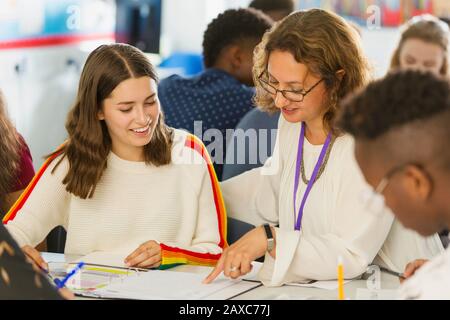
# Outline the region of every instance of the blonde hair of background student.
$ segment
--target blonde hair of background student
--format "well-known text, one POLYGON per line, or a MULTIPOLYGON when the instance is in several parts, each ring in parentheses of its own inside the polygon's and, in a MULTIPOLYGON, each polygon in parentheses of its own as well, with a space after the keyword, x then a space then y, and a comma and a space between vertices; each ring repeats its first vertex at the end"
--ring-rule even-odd
POLYGON ((449 34, 449 27, 446 23, 431 15, 423 15, 412 18, 403 26, 400 41, 392 57, 390 68, 393 69, 401 68, 416 69, 433 72, 440 75, 448 76, 448 56, 449 34))

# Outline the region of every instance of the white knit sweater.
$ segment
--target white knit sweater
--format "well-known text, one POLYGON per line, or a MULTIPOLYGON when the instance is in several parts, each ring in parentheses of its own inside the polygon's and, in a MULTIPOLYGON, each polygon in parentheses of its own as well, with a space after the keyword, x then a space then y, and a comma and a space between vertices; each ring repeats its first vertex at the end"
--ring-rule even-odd
MULTIPOLYGON (((281 116, 279 122, 279 128, 274 153, 262 168, 258 168, 226 181, 221 184, 222 189, 229 216, 257 225, 267 222, 280 225, 276 230, 276 260, 266 253, 264 265, 260 272, 260 278, 267 286, 277 286, 292 281, 325 280, 336 279, 338 257, 342 256, 344 263, 345 278, 351 278, 361 275, 379 252, 377 262, 392 269, 402 271, 406 263, 413 258, 428 258, 444 250, 438 236, 426 239, 401 227, 387 209, 378 216, 368 211, 361 200, 361 191, 367 186, 354 158, 353 147, 353 140, 349 135, 337 138, 331 151, 326 168, 311 190, 304 209, 301 232, 294 230, 297 213, 294 214, 293 197, 295 168, 298 140, 301 127, 300 123, 289 123, 281 116)), ((322 148, 311 144, 305 138, 304 151, 304 162, 307 179, 311 175, 322 148)), ((306 186, 301 179, 297 196, 297 209, 301 202, 306 186)))
POLYGON ((28 244, 34 246, 43 240, 55 226, 62 225, 67 231, 65 253, 82 255, 97 251, 108 251, 130 253, 145 241, 154 240, 163 243, 163 264, 193 263, 211 265, 219 258, 222 248, 226 243, 224 225, 225 213, 217 181, 212 166, 204 160, 208 158, 207 153, 202 156, 201 152, 206 150, 201 142, 193 136, 179 130, 174 130, 174 142, 172 150, 172 163, 161 167, 123 160, 111 152, 108 157, 107 167, 91 199, 84 200, 67 192, 62 182, 68 170, 69 163, 66 157, 52 175, 51 172, 61 156, 52 161, 44 171, 33 190, 28 190, 29 196, 15 216, 7 225, 9 231, 21 246, 28 244))

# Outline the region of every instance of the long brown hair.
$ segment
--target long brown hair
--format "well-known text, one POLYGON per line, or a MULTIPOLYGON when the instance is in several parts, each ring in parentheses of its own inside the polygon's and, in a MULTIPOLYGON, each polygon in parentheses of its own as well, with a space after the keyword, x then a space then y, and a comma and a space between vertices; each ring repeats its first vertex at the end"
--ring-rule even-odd
POLYGON ((5 103, 1 90, 0 92, 0 217, 9 210, 9 209, 6 203, 6 198, 7 194, 12 192, 11 189, 16 181, 20 163, 20 158, 21 142, 18 134, 13 125, 7 116, 5 103))
MULTIPOLYGON (((98 114, 104 101, 121 82, 130 78, 149 77, 157 82, 158 80, 155 70, 144 54, 138 49, 132 46, 124 44, 101 45, 90 54, 83 69, 80 80, 77 97, 75 104, 69 113, 66 125, 69 137, 67 142, 62 148, 64 155, 69 161, 69 170, 63 181, 67 191, 83 199, 91 198, 102 175, 107 166, 107 156, 111 150, 112 142, 106 124, 98 119, 98 114)), ((163 115, 161 113, 150 143, 144 146, 145 163, 157 166, 165 165, 171 163, 172 130, 165 125, 163 115)))
POLYGON ((306 64, 312 72, 323 78, 329 94, 327 109, 323 119, 325 128, 336 132, 333 123, 341 101, 346 95, 365 85, 370 79, 369 65, 363 53, 360 42, 360 38, 355 29, 350 26, 344 19, 333 13, 319 9, 312 9, 293 13, 282 20, 264 35, 262 42, 255 48, 253 75, 257 90, 255 98, 255 104, 264 111, 273 112, 277 110, 271 95, 261 88, 258 79, 267 69, 268 59, 272 51, 277 50, 290 52, 299 63, 306 64), (342 78, 336 73, 341 70, 345 72, 342 78))
POLYGON ((400 67, 400 54, 405 42, 410 39, 418 39, 428 43, 437 45, 443 49, 444 53, 444 62, 439 74, 444 76, 448 75, 448 56, 449 34, 449 28, 446 23, 431 15, 428 14, 412 18, 404 25, 400 41, 391 59, 391 69, 396 69, 400 67))

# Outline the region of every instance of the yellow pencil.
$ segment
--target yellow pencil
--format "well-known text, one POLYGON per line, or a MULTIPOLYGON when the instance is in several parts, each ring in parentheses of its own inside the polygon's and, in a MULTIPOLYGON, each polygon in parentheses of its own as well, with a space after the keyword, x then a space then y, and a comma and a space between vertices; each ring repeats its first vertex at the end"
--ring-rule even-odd
POLYGON ((343 300, 345 299, 344 294, 344 275, 343 260, 341 256, 339 256, 338 261, 338 298, 339 300, 343 300))

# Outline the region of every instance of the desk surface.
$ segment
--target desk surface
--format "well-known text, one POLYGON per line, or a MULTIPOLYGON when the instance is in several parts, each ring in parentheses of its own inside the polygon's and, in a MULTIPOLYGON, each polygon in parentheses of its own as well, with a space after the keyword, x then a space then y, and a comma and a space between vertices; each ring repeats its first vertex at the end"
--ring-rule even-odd
MULTIPOLYGON (((285 286, 279 287, 267 287, 261 286, 253 289, 234 298, 234 300, 277 300, 275 299, 288 300, 319 299, 332 300, 337 299, 337 290, 331 290, 293 286, 285 286)), ((345 284, 344 287, 346 298, 353 300, 358 298, 357 295, 358 289, 368 289, 368 280, 354 280, 345 284)), ((398 278, 382 272, 381 275, 380 289, 394 290, 398 288, 400 284, 398 278)), ((67 255, 43 252, 42 255, 47 262, 72 262, 80 257, 79 256, 67 255)), ((213 269, 209 267, 205 267, 188 265, 184 265, 173 268, 168 272, 179 271, 197 273, 202 273, 206 275, 213 269)))

